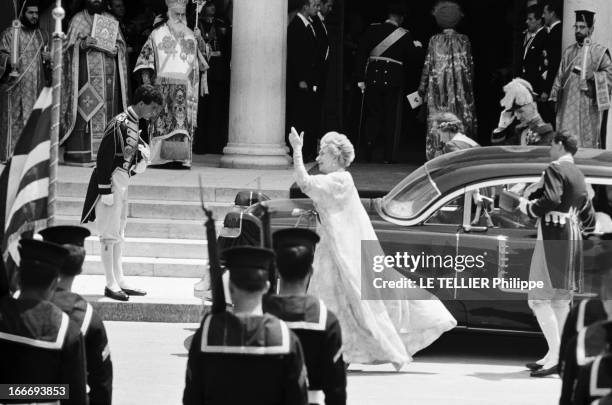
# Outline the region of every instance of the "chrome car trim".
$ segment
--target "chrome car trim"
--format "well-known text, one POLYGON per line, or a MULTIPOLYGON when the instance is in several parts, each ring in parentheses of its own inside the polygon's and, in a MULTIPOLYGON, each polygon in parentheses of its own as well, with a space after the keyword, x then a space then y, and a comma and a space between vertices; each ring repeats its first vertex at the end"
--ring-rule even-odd
MULTIPOLYGON (((442 206, 463 193, 484 187, 496 186, 510 182, 510 181, 518 183, 524 182, 529 183, 537 182, 541 176, 523 176, 519 177, 510 177, 495 179, 468 185, 448 194, 427 209, 422 213, 413 219, 407 220, 403 220, 397 219, 386 214, 382 208, 382 199, 385 197, 374 199, 374 207, 377 214, 386 221, 397 225, 406 226, 414 226, 424 221, 442 206)), ((592 177, 587 177, 585 181, 589 184, 601 184, 612 185, 612 178, 592 177)))

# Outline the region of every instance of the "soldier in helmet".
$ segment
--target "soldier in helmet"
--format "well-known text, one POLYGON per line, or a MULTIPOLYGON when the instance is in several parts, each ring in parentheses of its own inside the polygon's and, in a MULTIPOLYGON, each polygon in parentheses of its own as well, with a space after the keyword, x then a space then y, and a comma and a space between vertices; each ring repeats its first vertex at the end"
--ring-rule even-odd
MULTIPOLYGON (((19 243, 20 262, 18 272, 20 296, 16 299, 9 295, 0 298, 0 352, 2 356, 0 363, 0 380, 4 384, 67 384, 69 388, 69 399, 62 400, 62 404, 82 405, 87 403, 85 358, 83 337, 77 324, 70 320, 67 314, 50 302, 56 287, 59 271, 67 257, 68 251, 60 245, 31 239, 22 239, 19 243)), ((51 403, 59 405, 59 401, 51 403)))
POLYGON ((59 271, 59 278, 57 287, 51 301, 67 314, 79 326, 84 338, 87 364, 87 377, 89 405, 111 405, 113 371, 106 331, 102 320, 89 303, 81 296, 71 291, 73 282, 76 276, 82 272, 82 267, 85 257, 84 241, 91 234, 87 228, 76 226, 55 226, 43 230, 39 232, 45 241, 51 242, 61 245, 68 250, 69 254, 59 271))
POLYGON ((269 295, 264 302, 264 311, 274 315, 285 321, 289 327, 299 338, 303 348, 308 374, 309 404, 323 404, 327 405, 346 404, 346 378, 345 365, 342 355, 342 336, 339 322, 335 315, 327 308, 322 300, 306 293, 313 270, 312 266, 315 248, 320 239, 316 233, 310 230, 301 228, 288 228, 273 233, 273 244, 277 257, 276 261, 280 279, 280 295, 269 295))
POLYGON ((223 312, 206 314, 192 341, 189 353, 183 401, 185 405, 201 405, 205 403, 217 403, 227 405, 239 405, 256 402, 270 404, 307 405, 307 380, 303 354, 299 340, 284 321, 262 311, 262 298, 269 288, 269 269, 274 260, 274 252, 268 249, 243 246, 228 249, 222 254, 230 275, 230 293, 234 308, 233 313, 223 312))

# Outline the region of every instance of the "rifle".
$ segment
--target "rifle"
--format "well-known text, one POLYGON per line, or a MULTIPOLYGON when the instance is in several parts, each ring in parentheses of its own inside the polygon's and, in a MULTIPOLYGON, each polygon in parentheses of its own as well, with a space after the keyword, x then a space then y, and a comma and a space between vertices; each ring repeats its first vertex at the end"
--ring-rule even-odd
MULTIPOLYGON (((273 249, 272 242, 271 233, 270 216, 268 207, 265 203, 261 203, 262 208, 263 212, 261 219, 262 229, 262 245, 264 248, 273 249)), ((275 261, 273 261, 269 270, 269 274, 270 288, 267 295, 272 295, 277 294, 278 275, 275 261)))
POLYGON ((199 177, 199 185, 201 206, 207 218, 205 223, 208 249, 209 268, 211 289, 212 293, 212 304, 211 313, 215 314, 225 312, 226 308, 226 302, 224 293, 224 289, 222 277, 223 273, 221 268, 217 246, 217 242, 214 218, 213 219, 212 211, 207 209, 204 203, 204 194, 202 184, 201 174, 199 177))

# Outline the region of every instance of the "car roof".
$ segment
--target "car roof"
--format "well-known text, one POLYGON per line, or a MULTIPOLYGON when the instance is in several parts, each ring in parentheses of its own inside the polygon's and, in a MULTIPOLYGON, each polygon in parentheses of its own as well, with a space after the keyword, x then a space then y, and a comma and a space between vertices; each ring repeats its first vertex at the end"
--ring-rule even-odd
MULTIPOLYGON (((442 194, 460 186, 497 178, 540 175, 550 163, 549 147, 539 146, 493 146, 489 147, 473 148, 446 154, 427 162, 425 166, 426 172, 442 194)), ((612 177, 612 151, 584 148, 578 151, 574 157, 576 163, 586 177, 612 177)))

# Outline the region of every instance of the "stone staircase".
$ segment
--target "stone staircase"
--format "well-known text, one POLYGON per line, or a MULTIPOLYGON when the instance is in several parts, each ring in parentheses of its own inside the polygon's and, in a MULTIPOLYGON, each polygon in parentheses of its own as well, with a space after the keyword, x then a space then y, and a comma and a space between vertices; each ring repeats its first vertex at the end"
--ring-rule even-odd
MULTIPOLYGON (((132 184, 129 189, 129 207, 123 265, 126 276, 131 276, 134 285, 146 289, 149 293, 144 297, 132 297, 127 304, 103 297, 104 280, 96 224, 89 223, 85 225, 93 232, 86 242, 87 256, 82 275, 77 278, 74 289, 85 296, 106 320, 177 322, 199 322, 202 309, 202 300, 194 297, 194 286, 208 269, 207 244, 198 183, 194 178, 200 173, 206 179, 203 194, 207 208, 212 209, 218 231, 227 212, 232 209, 235 196, 241 190, 255 189, 247 180, 259 174, 245 171, 241 177, 237 169, 198 168, 185 173, 185 177, 170 177, 178 174, 160 170, 159 182, 154 180, 155 171, 144 173, 149 176, 132 184)), ((62 224, 79 225, 80 219, 91 169, 60 168, 60 180, 57 192, 56 221, 58 225, 62 224), (61 170, 71 170, 63 178, 61 170)), ((291 173, 286 173, 281 179, 260 190, 271 198, 288 198, 291 173)))

